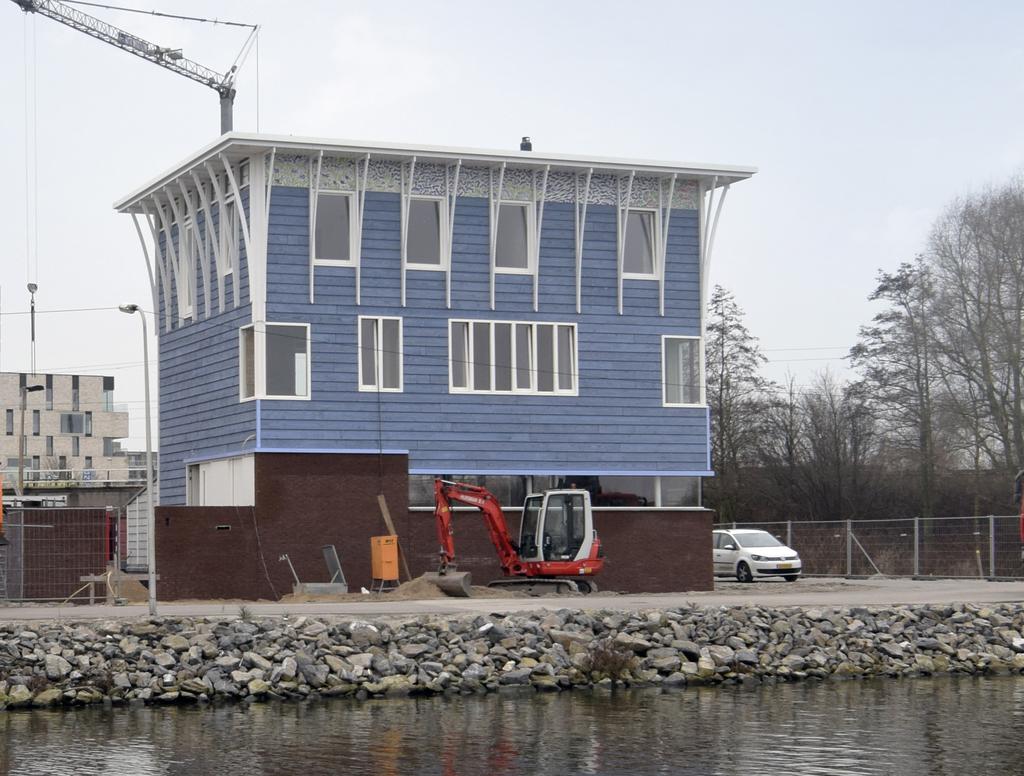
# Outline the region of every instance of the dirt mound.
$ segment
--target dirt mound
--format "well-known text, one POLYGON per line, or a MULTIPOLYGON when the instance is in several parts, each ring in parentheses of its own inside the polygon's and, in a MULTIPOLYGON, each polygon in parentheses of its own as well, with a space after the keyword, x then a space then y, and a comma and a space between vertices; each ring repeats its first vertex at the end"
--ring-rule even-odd
POLYGON ((388 598, 406 600, 429 599, 435 599, 448 597, 437 586, 422 576, 404 583, 386 594, 388 598))

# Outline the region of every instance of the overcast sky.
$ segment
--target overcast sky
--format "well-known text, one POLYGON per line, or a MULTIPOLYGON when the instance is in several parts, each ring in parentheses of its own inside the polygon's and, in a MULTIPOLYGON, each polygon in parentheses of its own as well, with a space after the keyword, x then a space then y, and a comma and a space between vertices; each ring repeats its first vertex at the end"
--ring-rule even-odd
MULTIPOLYGON (((761 172, 732 189, 725 205, 713 257, 711 280, 733 290, 770 360, 769 376, 780 379, 790 369, 804 385, 822 368, 844 369, 841 357, 876 310, 866 301, 879 268, 892 269, 922 248, 932 221, 953 198, 1021 172, 1024 158, 1024 4, 1017 2, 550 2, 276 2, 119 0, 118 5, 260 23, 259 57, 249 56, 239 81, 234 127, 249 131, 260 131, 351 139, 516 149, 521 135, 532 135, 536 151, 753 165, 761 172)), ((115 214, 110 204, 205 144, 218 133, 217 96, 212 91, 47 19, 24 14, 11 2, 0 2, 0 370, 28 370, 27 280, 38 281, 37 371, 115 374, 117 402, 130 406, 133 446, 143 445, 140 324, 115 310, 124 301, 151 307, 146 271, 130 217, 115 214), (26 248, 26 213, 37 218, 37 249, 26 248), (26 188, 26 113, 29 120, 29 175, 39 186, 26 188), (106 310, 70 313, 47 311, 98 307, 106 310)), ((243 30, 86 8, 91 13, 219 71, 231 65, 246 35, 243 30)))

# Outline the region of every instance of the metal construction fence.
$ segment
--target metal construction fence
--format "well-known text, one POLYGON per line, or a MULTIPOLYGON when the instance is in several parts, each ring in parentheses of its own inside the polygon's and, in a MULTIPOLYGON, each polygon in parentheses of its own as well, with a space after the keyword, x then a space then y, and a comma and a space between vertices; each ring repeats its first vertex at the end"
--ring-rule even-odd
POLYGON ((804 575, 839 576, 865 576, 876 575, 917 577, 1024 578, 1024 560, 1019 516, 985 516, 825 521, 738 522, 719 524, 714 528, 754 528, 767 531, 797 551, 802 559, 804 575))
POLYGON ((90 598, 90 582, 96 588, 113 561, 124 553, 119 546, 119 537, 123 532, 123 510, 100 508, 7 508, 4 513, 4 532, 10 544, 0 547, 0 601, 59 601, 88 602, 90 598))

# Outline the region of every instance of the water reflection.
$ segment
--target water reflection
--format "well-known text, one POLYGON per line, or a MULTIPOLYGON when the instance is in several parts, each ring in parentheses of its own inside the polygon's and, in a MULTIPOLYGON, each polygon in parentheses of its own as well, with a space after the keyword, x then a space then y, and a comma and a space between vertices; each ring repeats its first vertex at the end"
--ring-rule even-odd
POLYGON ((374 774, 505 775, 622 774, 847 774, 854 776, 984 773, 1023 773, 1024 678, 1001 677, 807 684, 757 688, 688 689, 684 691, 469 697, 242 707, 125 709, 0 714, 0 774, 168 774, 374 774))

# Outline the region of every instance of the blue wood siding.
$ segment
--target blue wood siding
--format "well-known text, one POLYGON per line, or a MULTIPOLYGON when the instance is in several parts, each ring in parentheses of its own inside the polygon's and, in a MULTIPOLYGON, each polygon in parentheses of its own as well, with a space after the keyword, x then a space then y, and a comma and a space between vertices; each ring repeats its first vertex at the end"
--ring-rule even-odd
POLYGON ((489 309, 489 205, 484 198, 460 198, 455 213, 451 310, 445 308, 443 272, 408 271, 406 308, 400 306, 399 195, 367 192, 363 234, 360 306, 356 307, 353 267, 316 267, 316 304, 309 304, 308 190, 278 186, 273 189, 268 251, 268 321, 311 323, 312 336, 312 399, 308 401, 261 401, 262 447, 290 449, 409 450, 411 470, 423 472, 702 472, 708 470, 707 414, 703 408, 662 408, 661 335, 699 335, 698 225, 696 211, 675 210, 671 219, 666 284, 666 316, 659 315, 657 282, 629 280, 624 284, 624 316, 617 313, 615 207, 595 205, 588 207, 584 253, 581 315, 575 313, 574 214, 572 204, 547 203, 541 237, 539 310, 534 312, 530 276, 496 275, 496 310, 489 309), (579 396, 449 394, 448 387, 448 320, 454 318, 578 323, 579 396), (403 320, 404 392, 369 393, 357 391, 357 319, 359 315, 401 316, 403 320))
POLYGON ((200 456, 255 446, 255 438, 246 438, 256 433, 256 403, 239 401, 239 328, 250 322, 251 309, 245 306, 213 318, 162 334, 159 343, 159 387, 160 501, 164 504, 185 504, 185 460, 200 456))

